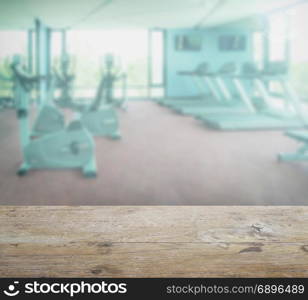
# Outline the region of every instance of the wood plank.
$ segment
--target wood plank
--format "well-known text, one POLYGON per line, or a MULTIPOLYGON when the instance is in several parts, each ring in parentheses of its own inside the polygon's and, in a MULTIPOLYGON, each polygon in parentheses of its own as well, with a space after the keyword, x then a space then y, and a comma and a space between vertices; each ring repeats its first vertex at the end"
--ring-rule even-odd
POLYGON ((0 240, 14 243, 24 237, 29 240, 29 232, 37 239, 41 238, 59 241, 74 240, 78 241, 91 237, 100 241, 133 242, 221 242, 233 241, 250 242, 267 240, 272 241, 307 241, 308 211, 306 207, 194 207, 22 207, 0 208, 0 240), (7 231, 12 233, 8 236, 7 231))
POLYGON ((0 207, 0 276, 17 277, 49 277, 214 277, 308 277, 308 207, 0 207))

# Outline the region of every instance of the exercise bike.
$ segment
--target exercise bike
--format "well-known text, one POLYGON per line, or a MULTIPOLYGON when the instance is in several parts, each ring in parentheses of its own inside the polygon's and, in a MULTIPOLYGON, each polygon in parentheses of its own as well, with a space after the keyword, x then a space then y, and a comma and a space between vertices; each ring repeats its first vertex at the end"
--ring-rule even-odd
POLYGON ((32 128, 31 136, 34 137, 38 136, 42 136, 48 134, 57 132, 65 128, 65 120, 64 116, 57 108, 53 102, 54 88, 54 79, 50 77, 48 81, 49 83, 49 90, 46 98, 43 104, 40 108, 36 119, 32 128))
POLYGON ((31 132, 29 124, 29 107, 30 93, 33 87, 33 84, 39 80, 48 80, 45 78, 30 75, 23 66, 21 57, 16 55, 13 59, 11 66, 13 72, 14 82, 14 89, 17 113, 17 117, 19 121, 20 136, 23 158, 23 162, 17 173, 20 177, 27 174, 29 170, 38 169, 81 169, 85 177, 96 177, 97 173, 96 169, 95 146, 92 136, 80 121, 76 120, 71 122, 65 129, 65 127, 53 133, 47 133, 34 139, 31 136, 31 132))

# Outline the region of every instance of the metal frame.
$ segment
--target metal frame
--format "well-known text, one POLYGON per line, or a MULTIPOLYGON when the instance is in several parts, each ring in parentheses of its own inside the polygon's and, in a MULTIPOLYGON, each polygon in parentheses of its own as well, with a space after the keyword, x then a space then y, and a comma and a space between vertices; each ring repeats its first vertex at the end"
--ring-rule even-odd
POLYGON ((33 30, 29 29, 31 30, 28 30, 28 70, 31 74, 33 71, 33 30))
MULTIPOLYGON (((46 77, 50 76, 51 58, 51 53, 50 49, 51 45, 51 30, 37 19, 35 21, 35 29, 36 61, 36 76, 46 77)), ((44 105, 44 101, 47 97, 48 90, 49 90, 48 82, 45 77, 45 79, 41 78, 39 81, 39 94, 38 103, 40 108, 44 105)))

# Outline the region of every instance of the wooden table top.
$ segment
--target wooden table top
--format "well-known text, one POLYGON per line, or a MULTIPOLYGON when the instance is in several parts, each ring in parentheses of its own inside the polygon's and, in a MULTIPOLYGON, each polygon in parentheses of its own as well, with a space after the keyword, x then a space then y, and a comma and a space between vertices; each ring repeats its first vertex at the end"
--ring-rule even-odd
POLYGON ((1 206, 0 211, 0 277, 308 277, 308 207, 130 207, 83 207, 1 206))

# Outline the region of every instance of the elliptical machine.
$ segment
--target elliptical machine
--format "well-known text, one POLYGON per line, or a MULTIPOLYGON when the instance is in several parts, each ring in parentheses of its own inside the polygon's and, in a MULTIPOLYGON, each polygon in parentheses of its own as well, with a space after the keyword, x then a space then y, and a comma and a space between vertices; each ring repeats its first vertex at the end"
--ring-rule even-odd
POLYGON ((119 130, 119 123, 117 114, 114 108, 114 103, 112 102, 113 96, 113 82, 118 79, 112 74, 111 70, 113 66, 113 61, 111 61, 109 57, 106 57, 106 71, 99 84, 96 95, 90 105, 79 104, 74 101, 72 95, 72 83, 75 77, 68 72, 69 66, 69 56, 64 56, 61 66, 61 72, 56 72, 56 85, 60 90, 60 96, 56 102, 58 104, 63 107, 64 106, 78 112, 80 115, 80 119, 84 126, 95 136, 102 136, 114 139, 120 139, 121 137, 119 130))
POLYGON ((23 158, 23 162, 17 173, 20 177, 27 174, 29 170, 36 169, 66 169, 81 168, 85 177, 96 177, 96 173, 95 145, 91 135, 80 121, 72 121, 67 128, 63 128, 53 133, 46 134, 35 139, 31 139, 31 132, 29 124, 29 108, 30 92, 34 83, 38 80, 47 80, 47 78, 33 76, 27 72, 23 66, 21 56, 15 55, 11 67, 13 74, 15 87, 14 89, 17 113, 17 117, 19 121, 20 136, 23 158))
POLYGON ((127 78, 126 73, 118 71, 118 73, 115 69, 115 58, 113 54, 109 53, 105 55, 105 68, 106 70, 104 76, 105 82, 105 86, 104 91, 105 89, 104 102, 105 104, 120 108, 126 110, 127 94, 127 78), (118 99, 116 99, 114 94, 115 86, 115 82, 119 81, 120 79, 122 82, 122 98, 118 99))
POLYGON ((3 70, 0 74, 0 90, 10 90, 10 92, 5 95, 2 94, 0 97, 0 111, 6 109, 11 109, 15 107, 14 99, 11 92, 12 90, 13 83, 13 79, 9 71, 8 71, 10 68, 7 60, 5 60, 5 61, 2 65, 4 68, 4 72, 3 70))
POLYGON ((70 64, 70 59, 67 53, 63 54, 62 55, 62 56, 60 64, 60 71, 56 68, 54 68, 54 72, 56 87, 60 90, 60 94, 58 98, 54 100, 57 105, 64 108, 76 109, 77 108, 73 101, 73 97, 72 93, 75 76, 69 72, 70 64))

